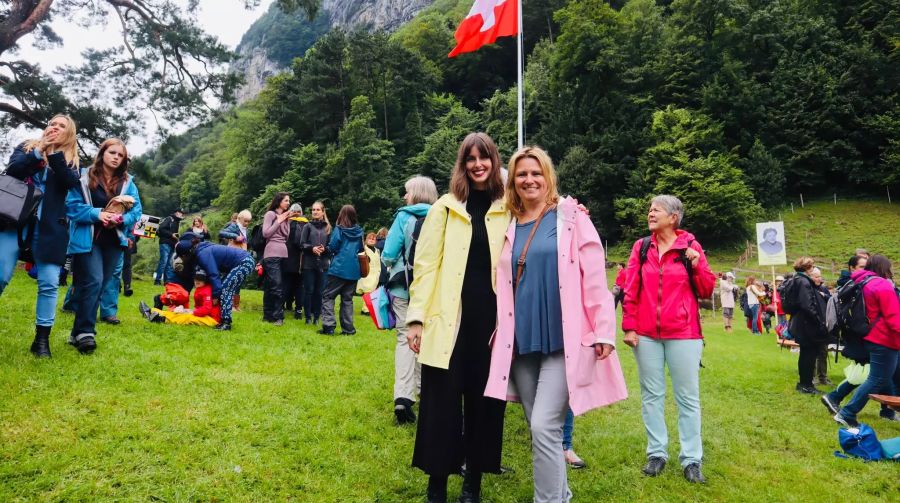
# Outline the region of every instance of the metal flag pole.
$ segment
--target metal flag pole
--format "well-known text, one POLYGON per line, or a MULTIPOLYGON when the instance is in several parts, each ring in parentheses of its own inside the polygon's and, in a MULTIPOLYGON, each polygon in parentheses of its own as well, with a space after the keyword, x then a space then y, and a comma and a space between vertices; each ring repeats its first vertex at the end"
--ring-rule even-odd
POLYGON ((523 77, 523 23, 522 0, 516 0, 518 4, 517 7, 518 25, 517 44, 517 74, 518 83, 517 87, 518 137, 518 148, 522 148, 524 144, 524 122, 523 77))

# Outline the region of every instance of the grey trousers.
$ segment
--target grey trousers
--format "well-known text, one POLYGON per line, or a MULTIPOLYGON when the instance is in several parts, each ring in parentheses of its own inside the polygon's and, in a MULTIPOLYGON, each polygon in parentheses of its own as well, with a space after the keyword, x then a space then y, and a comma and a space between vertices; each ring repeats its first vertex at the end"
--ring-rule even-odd
POLYGON ((421 387, 421 366, 418 362, 416 355, 408 346, 407 337, 406 316, 409 300, 397 297, 392 297, 392 308, 396 317, 397 337, 397 344, 395 350, 395 366, 394 399, 403 398, 415 402, 421 387))
POLYGON ((565 371, 565 358, 562 351, 551 355, 533 354, 514 357, 511 371, 513 380, 521 398, 526 418, 529 424, 532 438, 533 470, 534 474, 534 503, 564 503, 569 501, 572 495, 568 488, 565 458, 561 448, 563 427, 566 415, 569 409, 568 392, 565 371))
POLYGON ((355 333, 355 329, 353 321, 353 296, 355 292, 357 281, 346 280, 330 275, 326 279, 326 284, 323 291, 322 314, 322 329, 334 329, 336 325, 334 308, 336 296, 341 295, 340 318, 341 328, 344 333, 355 333))

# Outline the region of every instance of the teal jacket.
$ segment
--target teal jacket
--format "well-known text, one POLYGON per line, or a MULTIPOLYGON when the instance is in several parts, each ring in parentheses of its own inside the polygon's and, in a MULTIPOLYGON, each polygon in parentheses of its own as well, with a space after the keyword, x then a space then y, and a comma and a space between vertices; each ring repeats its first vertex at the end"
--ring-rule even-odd
MULTIPOLYGON (((89 182, 87 173, 89 168, 82 168, 79 187, 70 189, 66 198, 67 217, 69 221, 69 239, 67 254, 89 253, 93 247, 94 224, 100 221, 99 215, 102 209, 93 207, 90 195, 89 182)), ((131 175, 127 175, 120 195, 128 195, 134 198, 135 202, 134 206, 123 215, 123 223, 116 228, 120 243, 123 247, 127 247, 129 238, 132 234, 132 229, 143 213, 138 190, 131 175)))
MULTIPOLYGON (((382 261, 385 267, 389 268, 388 275, 389 280, 398 274, 403 274, 406 266, 416 219, 426 216, 431 206, 425 202, 400 208, 396 213, 394 220, 387 236, 382 254, 382 261)), ((409 295, 407 288, 400 284, 393 284, 389 289, 390 293, 395 296, 408 299, 409 295)))

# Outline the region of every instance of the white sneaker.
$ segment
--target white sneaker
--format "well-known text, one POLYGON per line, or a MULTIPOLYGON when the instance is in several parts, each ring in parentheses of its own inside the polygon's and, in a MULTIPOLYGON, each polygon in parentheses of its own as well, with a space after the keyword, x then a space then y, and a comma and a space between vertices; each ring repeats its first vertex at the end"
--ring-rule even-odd
POLYGON ((586 464, 572 449, 568 449, 564 451, 564 456, 566 463, 574 469, 586 468, 586 464))

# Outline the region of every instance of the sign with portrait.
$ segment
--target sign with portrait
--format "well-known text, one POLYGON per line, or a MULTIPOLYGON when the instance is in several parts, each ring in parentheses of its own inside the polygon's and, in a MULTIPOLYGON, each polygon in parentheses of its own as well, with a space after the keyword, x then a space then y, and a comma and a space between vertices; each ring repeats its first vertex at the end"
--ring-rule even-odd
POLYGON ((157 236, 159 225, 161 220, 159 217, 143 214, 142 213, 140 220, 134 225, 133 235, 145 238, 154 238, 157 236))
POLYGON ((756 224, 757 243, 758 249, 759 265, 787 265, 786 246, 784 227, 783 222, 764 222, 756 224))

